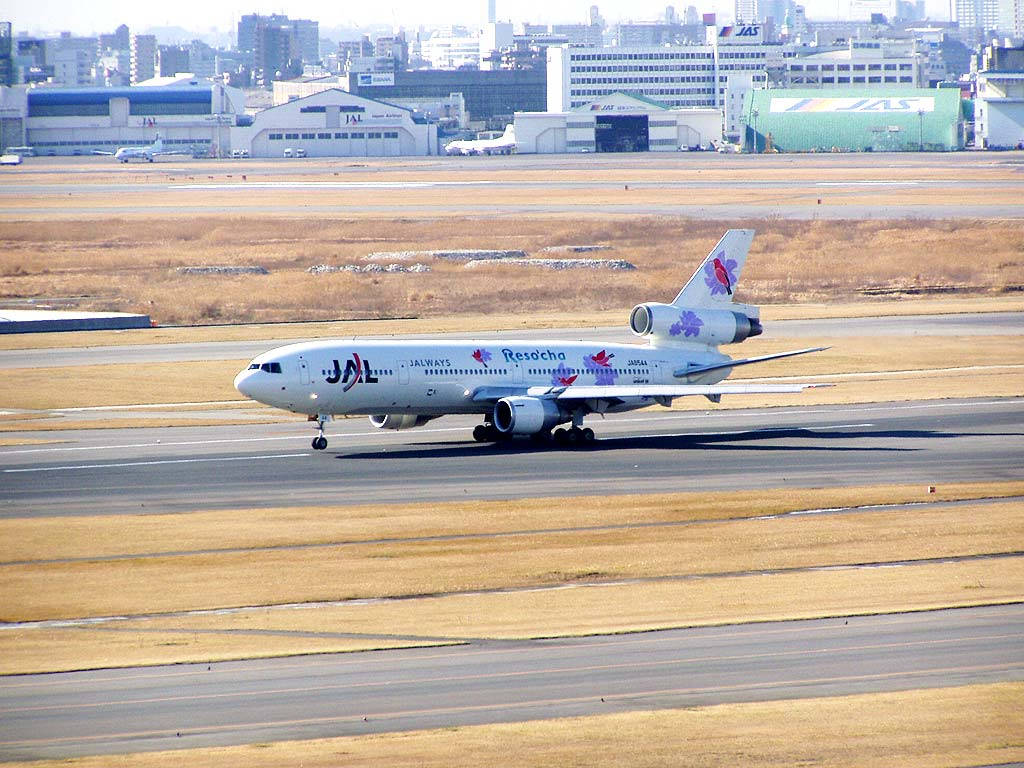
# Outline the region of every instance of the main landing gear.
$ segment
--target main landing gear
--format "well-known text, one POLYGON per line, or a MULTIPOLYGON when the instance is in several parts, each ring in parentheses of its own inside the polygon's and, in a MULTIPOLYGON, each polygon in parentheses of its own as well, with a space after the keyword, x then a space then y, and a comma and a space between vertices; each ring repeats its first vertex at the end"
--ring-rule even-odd
MULTIPOLYGON (((536 433, 530 436, 531 440, 538 443, 543 443, 552 440, 559 446, 576 446, 592 442, 595 438, 594 430, 586 427, 573 426, 569 428, 558 428, 553 431, 544 431, 536 433)), ((475 426, 473 433, 473 439, 478 442, 500 442, 509 440, 512 436, 501 433, 489 422, 475 426)))
POLYGON ((595 435, 594 431, 588 427, 581 428, 576 426, 567 429, 563 428, 558 428, 553 431, 552 436, 556 444, 563 445, 578 445, 593 442, 595 435))
POLYGON ((316 421, 318 434, 313 439, 311 445, 314 450, 323 450, 327 448, 328 442, 324 434, 324 426, 331 418, 329 414, 320 414, 315 417, 310 417, 310 421, 316 421))

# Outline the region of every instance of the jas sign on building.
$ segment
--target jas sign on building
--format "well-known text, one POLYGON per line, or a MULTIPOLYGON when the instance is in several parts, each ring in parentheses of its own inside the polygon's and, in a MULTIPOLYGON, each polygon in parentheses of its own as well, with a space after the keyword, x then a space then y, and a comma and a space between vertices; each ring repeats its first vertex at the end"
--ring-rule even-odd
POLYGON ((877 97, 866 98, 860 97, 789 98, 785 97, 772 97, 769 110, 773 113, 860 113, 873 114, 898 113, 902 114, 919 113, 930 113, 934 111, 935 98, 931 97, 888 97, 881 95, 877 97))
POLYGON ((764 42, 763 29, 763 25, 734 25, 732 26, 725 26, 718 28, 717 37, 717 42, 719 45, 736 44, 759 44, 764 42))

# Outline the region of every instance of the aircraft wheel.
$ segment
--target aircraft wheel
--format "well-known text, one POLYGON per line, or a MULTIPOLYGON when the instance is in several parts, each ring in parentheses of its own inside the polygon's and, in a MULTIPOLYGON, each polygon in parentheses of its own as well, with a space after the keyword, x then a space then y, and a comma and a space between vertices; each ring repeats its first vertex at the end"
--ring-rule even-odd
POLYGON ((326 438, 322 436, 319 436, 313 439, 312 444, 313 449, 318 450, 322 450, 326 449, 328 442, 326 438))
POLYGON ((531 435, 531 440, 536 443, 547 443, 551 438, 551 433, 548 431, 541 431, 531 435))
POLYGON ((474 427, 472 435, 475 441, 480 442, 487 442, 491 440, 490 432, 486 426, 481 424, 474 427))
POLYGON ((568 443, 569 439, 569 434, 567 430, 563 428, 558 428, 553 432, 553 436, 556 443, 560 445, 564 445, 568 443))
POLYGON ((593 442, 595 438, 595 432, 590 428, 588 427, 581 430, 581 435, 584 442, 593 442))

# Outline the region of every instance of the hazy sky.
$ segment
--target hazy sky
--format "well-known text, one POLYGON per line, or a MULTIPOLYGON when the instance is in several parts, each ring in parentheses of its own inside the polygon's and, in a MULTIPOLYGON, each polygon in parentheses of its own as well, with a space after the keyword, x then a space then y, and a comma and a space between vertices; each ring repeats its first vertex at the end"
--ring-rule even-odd
MULTIPOLYGON (((319 21, 323 28, 341 25, 398 24, 410 28, 423 24, 478 24, 483 14, 484 0, 436 0, 432 2, 417 0, 348 3, 335 0, 276 0, 276 5, 263 5, 258 0, 250 5, 235 5, 240 0, 172 0, 168 2, 138 2, 128 5, 110 0, 7 0, 0 12, 0 20, 11 20, 14 30, 31 32, 69 30, 76 34, 94 34, 111 31, 122 22, 134 30, 155 26, 177 26, 199 31, 217 28, 225 32, 232 29, 240 15, 250 13, 284 13, 293 18, 309 18, 319 21)), ((541 23, 572 23, 585 21, 591 2, 553 2, 541 0, 497 0, 498 20, 529 21, 541 23)), ((652 20, 661 16, 668 2, 651 2, 647 0, 597 0, 601 13, 610 24, 620 20, 652 20)), ((731 19, 734 0, 678 0, 672 3, 679 14, 692 3, 701 13, 716 11, 723 19, 731 19)), ((810 18, 833 18, 847 12, 849 0, 808 0, 804 3, 810 18)), ((927 9, 932 18, 948 18, 948 0, 928 0, 927 9)))

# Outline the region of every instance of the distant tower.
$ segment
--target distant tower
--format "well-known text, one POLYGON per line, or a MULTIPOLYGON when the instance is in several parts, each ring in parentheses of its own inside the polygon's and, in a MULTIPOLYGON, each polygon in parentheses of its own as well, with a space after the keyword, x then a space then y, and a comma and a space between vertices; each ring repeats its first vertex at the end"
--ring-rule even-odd
POLYGON ((156 73, 157 43, 155 35, 132 35, 130 39, 130 72, 131 84, 135 84, 155 77, 156 73))
POLYGON ((757 0, 735 0, 735 19, 736 23, 746 23, 750 24, 757 23, 759 17, 757 0))
POLYGON ((488 24, 492 24, 496 23, 496 0, 487 0, 486 19, 488 24))
POLYGON ((676 24, 678 21, 676 13, 674 6, 669 5, 665 7, 664 19, 665 23, 671 25, 676 24))

